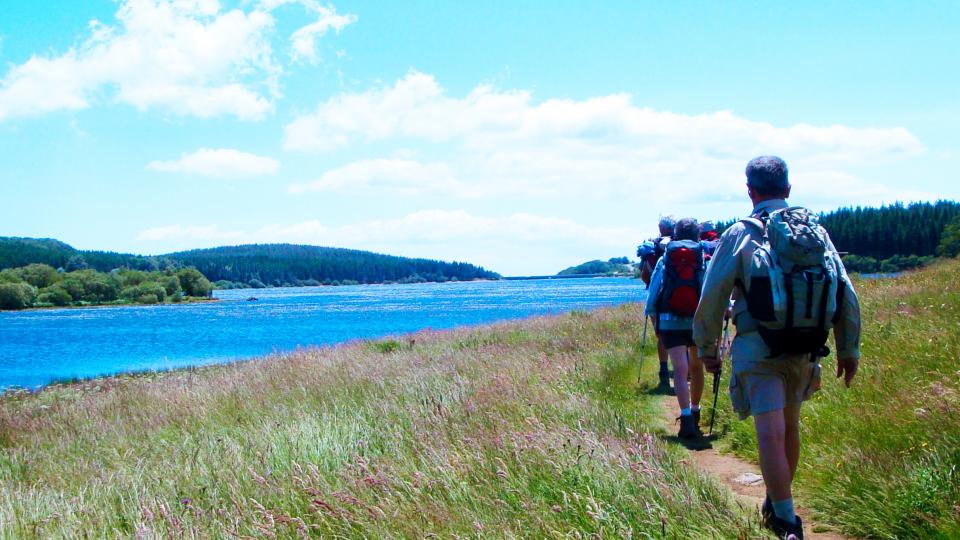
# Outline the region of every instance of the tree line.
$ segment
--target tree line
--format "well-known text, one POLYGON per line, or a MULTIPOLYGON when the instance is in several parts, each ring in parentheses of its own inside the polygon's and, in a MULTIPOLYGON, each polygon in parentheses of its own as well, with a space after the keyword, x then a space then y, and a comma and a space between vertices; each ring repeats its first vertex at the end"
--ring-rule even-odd
POLYGON ((34 263, 22 267, 0 270, 0 309, 22 309, 32 307, 48 307, 106 305, 176 303, 195 298, 205 298, 211 296, 213 285, 195 268, 172 269, 149 272, 121 267, 108 272, 101 272, 91 269, 81 269, 68 272, 62 268, 56 269, 46 264, 34 263))
POLYGON ((498 279, 500 275, 471 264, 394 256, 349 249, 287 244, 267 244, 211 248, 174 253, 168 256, 182 264, 193 266, 220 286, 236 283, 254 287, 273 286, 303 286, 327 284, 378 283, 400 283, 466 281, 480 279, 498 279))
POLYGON ((366 283, 403 283, 465 281, 479 279, 499 279, 499 274, 468 263, 401 257, 349 249, 287 244, 243 245, 186 251, 157 256, 145 256, 99 251, 81 251, 54 239, 0 238, 0 269, 20 267, 33 263, 42 263, 68 272, 89 269, 104 272, 122 268, 151 272, 173 271, 193 266, 220 288, 331 285, 366 283))

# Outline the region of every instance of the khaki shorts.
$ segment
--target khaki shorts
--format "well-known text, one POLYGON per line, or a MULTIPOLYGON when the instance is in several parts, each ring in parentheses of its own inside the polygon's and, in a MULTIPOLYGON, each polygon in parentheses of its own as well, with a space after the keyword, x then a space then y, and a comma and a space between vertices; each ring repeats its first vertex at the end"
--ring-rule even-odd
POLYGON ((730 396, 733 407, 742 420, 750 416, 783 409, 786 405, 798 405, 809 398, 820 388, 820 362, 811 362, 809 355, 795 356, 784 356, 767 360, 769 350, 757 332, 736 335, 732 348, 733 371, 730 381, 730 396))

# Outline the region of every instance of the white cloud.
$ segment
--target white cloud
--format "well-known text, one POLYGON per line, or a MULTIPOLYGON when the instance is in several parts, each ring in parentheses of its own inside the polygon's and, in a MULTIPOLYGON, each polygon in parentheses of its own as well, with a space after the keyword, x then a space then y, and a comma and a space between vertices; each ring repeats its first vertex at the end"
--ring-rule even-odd
POLYGON ((203 148, 191 153, 182 155, 178 160, 168 161, 153 161, 147 164, 148 169, 165 172, 184 173, 219 178, 240 178, 275 174, 279 167, 279 162, 274 159, 232 149, 211 149, 203 148))
POLYGON ((137 236, 138 240, 149 241, 161 241, 191 239, 202 239, 206 241, 214 241, 223 242, 236 241, 243 238, 243 233, 236 231, 222 231, 218 226, 212 225, 195 226, 173 225, 150 228, 140 232, 137 236))
MULTIPOLYGON (((742 167, 751 156, 768 153, 780 154, 790 162, 795 184, 802 185, 805 178, 852 176, 854 167, 916 155, 924 151, 922 143, 904 128, 863 128, 798 124, 784 127, 742 117, 728 111, 689 115, 640 107, 625 93, 578 100, 554 98, 535 103, 531 92, 519 90, 501 91, 487 85, 478 86, 462 98, 449 96, 431 75, 412 71, 392 85, 358 93, 345 93, 320 103, 314 111, 294 119, 285 128, 285 149, 324 152, 370 144, 420 147, 422 154, 445 156, 429 164, 448 173, 440 184, 416 175, 397 175, 391 187, 417 193, 430 190, 463 196, 512 195, 609 198, 640 194, 665 203, 694 199, 715 200, 743 190, 742 167)), ((863 181, 855 178, 833 187, 846 190, 832 195, 835 202, 859 201, 863 181)), ((897 186, 879 186, 869 191, 883 197, 906 193, 897 186)), ((321 182, 325 189, 349 188, 349 182, 321 182)), ((348 164, 326 174, 358 168, 360 164, 348 164)))
MULTIPOLYGON (((283 68, 274 60, 271 42, 276 22, 270 12, 271 6, 223 10, 216 0, 124 0, 119 5, 114 26, 91 20, 89 37, 63 54, 52 56, 35 55, 22 64, 12 66, 0 81, 0 121, 11 118, 38 115, 60 110, 83 110, 106 98, 144 110, 155 108, 175 114, 206 118, 227 115, 243 120, 259 120, 273 110, 273 98, 279 95, 278 78, 283 68)), ((315 40, 330 28, 340 29, 355 19, 336 14, 332 7, 322 7, 317 20, 297 31, 309 53, 315 46, 315 40)))
POLYGON ((470 189, 455 179, 449 167, 441 163, 423 163, 408 159, 373 159, 354 162, 326 172, 314 181, 290 185, 289 192, 300 193, 314 191, 338 191, 345 190, 354 193, 361 191, 373 191, 378 193, 393 192, 408 195, 416 195, 428 192, 460 195, 470 189))
POLYGON ((464 210, 423 210, 395 219, 374 220, 335 226, 312 220, 297 223, 265 225, 254 230, 225 230, 215 226, 171 225, 144 230, 136 238, 141 241, 162 244, 174 249, 208 246, 215 242, 238 243, 258 243, 287 242, 346 247, 403 255, 469 261, 509 274, 537 273, 556 267, 555 271, 580 262, 579 256, 609 258, 608 253, 627 255, 641 232, 631 227, 588 226, 569 219, 525 213, 518 213, 502 216, 478 216, 464 210))
POLYGON ((299 28, 290 36, 291 54, 294 61, 304 61, 315 64, 319 59, 317 48, 317 41, 325 35, 328 31, 333 30, 338 33, 347 26, 354 23, 358 20, 357 16, 352 14, 338 14, 332 5, 325 5, 315 0, 262 0, 261 5, 265 10, 272 11, 282 6, 293 4, 300 4, 307 12, 316 17, 315 21, 299 28))

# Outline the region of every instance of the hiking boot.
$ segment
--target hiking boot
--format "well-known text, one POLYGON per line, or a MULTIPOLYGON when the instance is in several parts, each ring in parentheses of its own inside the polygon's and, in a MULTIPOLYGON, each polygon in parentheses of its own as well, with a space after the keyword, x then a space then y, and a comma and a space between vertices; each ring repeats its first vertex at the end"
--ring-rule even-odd
POLYGON ((671 386, 670 381, 670 377, 669 373, 660 372, 659 377, 659 384, 656 389, 656 393, 667 395, 674 395, 674 392, 671 386))
POLYGON ((767 495, 762 506, 760 511, 761 515, 761 522, 763 526, 769 528, 772 521, 775 516, 775 513, 772 505, 772 501, 768 495, 767 495))
POLYGON ((701 417, 701 409, 695 409, 690 411, 695 421, 695 423, 699 428, 701 417))
POLYGON ((791 524, 773 515, 767 527, 773 531, 779 540, 803 540, 803 530, 801 517, 797 516, 795 524, 791 524))
POLYGON ((685 439, 690 439, 702 437, 702 435, 696 422, 692 415, 688 415, 679 417, 680 426, 678 434, 678 438, 685 439))

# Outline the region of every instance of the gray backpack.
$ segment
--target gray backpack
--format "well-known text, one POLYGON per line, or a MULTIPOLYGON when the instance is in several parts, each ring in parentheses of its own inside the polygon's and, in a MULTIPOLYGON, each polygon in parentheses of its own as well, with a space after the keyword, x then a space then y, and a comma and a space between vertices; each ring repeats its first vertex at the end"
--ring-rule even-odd
POLYGON ((836 252, 828 248, 827 232, 819 224, 817 215, 802 207, 791 207, 771 213, 766 221, 754 217, 742 219, 744 223, 760 228, 764 233, 763 244, 758 244, 752 258, 748 287, 739 284, 746 294, 748 311, 758 326, 758 332, 770 350, 770 359, 786 354, 808 354, 823 357, 830 352, 825 346, 830 330, 836 322, 844 288, 841 283, 841 263, 836 252))

